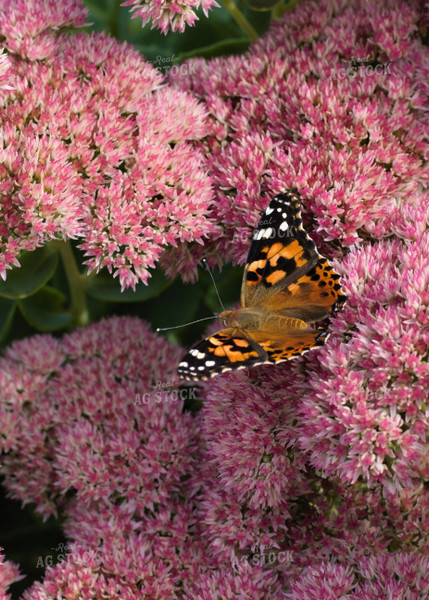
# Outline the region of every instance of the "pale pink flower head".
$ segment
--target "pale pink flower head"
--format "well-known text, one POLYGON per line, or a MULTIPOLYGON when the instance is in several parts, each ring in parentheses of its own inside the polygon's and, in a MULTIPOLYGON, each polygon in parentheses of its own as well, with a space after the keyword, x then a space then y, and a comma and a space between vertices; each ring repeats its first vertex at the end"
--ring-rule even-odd
POLYGON ((178 31, 183 32, 186 26, 193 26, 198 19, 198 17, 195 11, 201 7, 206 17, 208 16, 208 11, 214 7, 220 6, 215 0, 126 0, 121 6, 131 6, 134 13, 133 17, 138 17, 142 19, 142 26, 145 26, 148 22, 152 21, 151 29, 158 28, 165 34, 169 31, 178 31))
POLYGON ((254 566, 248 563, 244 563, 232 567, 228 565, 221 565, 218 569, 209 571, 203 574, 199 580, 190 581, 185 598, 192 600, 224 600, 254 600, 264 598, 270 598, 270 600, 281 600, 283 596, 280 583, 270 570, 258 565, 254 566))
POLYGON ((182 474, 192 467, 191 443, 192 425, 190 415, 181 413, 182 399, 175 388, 177 381, 175 370, 181 351, 153 333, 138 319, 113 317, 108 320, 77 330, 60 340, 43 335, 16 342, 6 352, 0 364, 0 381, 4 398, 0 412, 0 440, 5 455, 2 460, 1 470, 6 488, 11 496, 22 501, 35 503, 37 511, 47 518, 65 501, 65 493, 73 488, 81 501, 108 499, 112 493, 125 505, 132 504, 136 510, 165 501, 171 489, 175 489, 182 474))
POLYGON ((11 85, 12 71, 11 62, 8 56, 2 48, 0 51, 0 94, 2 90, 10 90, 14 88, 11 85))
POLYGON ((339 564, 325 562, 313 567, 306 568, 299 577, 291 581, 291 590, 283 597, 288 600, 329 600, 337 599, 346 600, 383 600, 388 597, 397 600, 405 598, 412 600, 424 600, 429 595, 429 578, 428 574, 429 558, 421 556, 416 553, 386 552, 366 557, 360 557, 354 565, 339 564))
POLYGON ((345 274, 344 288, 349 297, 348 303, 335 322, 337 332, 317 357, 309 355, 307 365, 307 377, 291 384, 302 398, 298 405, 300 433, 298 437, 301 448, 307 453, 313 466, 328 476, 336 475, 350 484, 359 481, 382 484, 388 494, 415 485, 428 477, 428 446, 426 435, 429 426, 426 406, 429 372, 427 357, 429 350, 429 273, 427 267, 429 239, 427 230, 419 239, 406 243, 396 240, 352 250, 339 269, 345 274))
POLYGON ((303 494, 297 499, 301 509, 295 512, 288 523, 287 544, 293 560, 281 566, 286 576, 295 575, 304 567, 317 565, 328 557, 350 563, 363 556, 390 552, 393 548, 417 554, 428 555, 429 547, 428 525, 429 521, 429 493, 421 483, 411 489, 404 489, 399 492, 388 493, 380 486, 375 486, 371 489, 361 484, 350 485, 341 483, 335 478, 313 476, 311 483, 313 494, 303 494))
MULTIPOLYGON (((289 365, 283 365, 281 385, 273 384, 269 368, 252 369, 249 374, 239 371, 219 376, 211 380, 204 393, 205 402, 198 417, 198 428, 201 433, 203 445, 201 463, 192 480, 194 495, 199 498, 198 518, 205 538, 210 544, 210 551, 221 563, 244 564, 261 564, 269 554, 286 556, 291 543, 289 531, 295 521, 301 519, 299 506, 306 506, 313 493, 313 472, 308 467, 307 457, 297 448, 296 431, 296 398, 284 392, 285 371, 293 376, 289 365)), ((276 563, 271 570, 283 573, 284 567, 276 563)))
POLYGON ((179 88, 191 91, 205 103, 210 114, 211 134, 201 141, 213 179, 216 195, 211 218, 223 229, 223 234, 212 238, 206 249, 214 265, 225 255, 240 265, 245 261, 252 232, 262 211, 275 193, 291 188, 297 190, 305 200, 303 208, 304 218, 318 244, 334 241, 329 251, 340 255, 354 243, 391 236, 393 232, 391 213, 418 205, 428 179, 427 100, 428 61, 426 47, 419 31, 422 8, 417 4, 393 0, 386 5, 375 2, 322 0, 318 2, 303 2, 270 25, 270 30, 243 55, 211 59, 190 59, 189 69, 170 74, 170 81, 179 88))
POLYGON ((284 596, 288 600, 300 600, 304 598, 307 600, 329 600, 339 598, 344 600, 350 598, 350 594, 355 586, 354 577, 351 568, 336 564, 323 563, 314 567, 309 567, 303 571, 302 575, 295 580, 292 580, 290 585, 291 591, 284 596))
MULTIPOLYGON (((304 475, 306 468, 306 457, 300 453, 295 453, 292 448, 296 442, 296 433, 293 425, 296 415, 296 408, 292 402, 285 402, 284 393, 272 387, 269 368, 260 369, 249 375, 246 370, 215 378, 206 392, 204 404, 201 411, 201 427, 207 447, 210 463, 216 465, 219 480, 223 489, 234 494, 235 499, 254 510, 271 510, 282 506, 302 488, 304 475)), ((283 365, 282 374, 292 373, 290 365, 283 365)))
MULTIPOLYGON (((142 511, 137 507, 133 509, 132 503, 121 503, 121 499, 111 495, 109 499, 91 502, 72 501, 66 509, 65 534, 79 546, 94 549, 101 568, 112 576, 126 582, 132 587, 142 589, 149 597, 164 598, 178 596, 184 585, 198 581, 206 570, 218 567, 217 563, 210 558, 210 552, 202 536, 196 519, 195 508, 195 500, 190 499, 185 479, 181 486, 160 504, 149 504, 142 511)), ((138 494, 135 499, 139 502, 138 494)))
POLYGON ((7 591, 10 585, 18 581, 24 577, 20 573, 18 566, 13 563, 9 561, 5 560, 5 556, 2 552, 3 548, 0 546, 0 598, 3 600, 10 600, 11 596, 7 591))
MULTIPOLYGON (((0 189, 1 201, 0 222, 0 274, 5 278, 6 270, 17 264, 19 251, 35 249, 53 239, 76 239, 84 252, 89 270, 105 267, 120 281, 122 287, 134 287, 138 281, 147 282, 150 272, 168 247, 193 242, 201 243, 210 232, 218 229, 207 220, 212 195, 209 177, 203 169, 201 151, 193 148, 194 142, 206 133, 205 110, 189 94, 163 86, 161 73, 149 64, 129 45, 120 43, 104 34, 60 33, 53 28, 81 18, 75 15, 75 2, 65 3, 62 9, 55 9, 56 3, 47 11, 43 0, 36 0, 27 20, 17 12, 12 27, 5 27, 5 45, 10 53, 13 89, 6 92, 2 110, 3 143, 0 153, 0 189), (15 42, 30 30, 25 51, 15 42), (37 61, 28 51, 37 48, 37 61)), ((196 274, 195 260, 182 274, 188 279, 196 274)), ((170 271, 175 275, 181 268, 170 264, 170 271)))
POLYGON ((80 0, 63 0, 59 2, 55 0, 0 0, 0 34, 6 38, 6 44, 9 51, 33 60, 44 57, 40 54, 41 48, 52 49, 53 40, 51 33, 52 29, 57 29, 61 27, 80 27, 84 25, 88 11, 80 0))
POLYGON ((94 549, 73 545, 71 556, 54 566, 47 568, 43 582, 36 581, 23 595, 23 600, 56 600, 60 598, 64 600, 73 600, 77 598, 90 598, 96 600, 107 598, 114 600, 136 600, 138 591, 135 586, 129 585, 119 577, 111 577, 101 569, 98 555, 94 549))

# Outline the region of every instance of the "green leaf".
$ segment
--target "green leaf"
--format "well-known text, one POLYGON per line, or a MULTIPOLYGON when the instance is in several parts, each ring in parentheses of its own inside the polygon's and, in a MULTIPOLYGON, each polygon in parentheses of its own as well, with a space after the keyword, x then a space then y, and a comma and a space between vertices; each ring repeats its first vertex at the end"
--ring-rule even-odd
POLYGON ((0 340, 3 340, 7 334, 16 308, 16 301, 5 298, 0 298, 0 340))
MULTIPOLYGON (((139 306, 139 316, 151 323, 154 330, 158 327, 174 327, 193 320, 197 318, 207 316, 206 310, 202 303, 202 289, 200 284, 183 283, 178 276, 166 293, 155 299, 149 301, 139 306), (199 313, 200 308, 203 312, 199 313)), ((207 324, 205 323, 196 325, 186 326, 165 333, 171 342, 187 344, 195 339, 207 324)))
POLYGON ((86 290, 87 294, 97 299, 112 302, 136 302, 150 299, 156 297, 172 283, 171 280, 167 279, 160 269, 154 271, 152 276, 149 280, 147 285, 140 283, 136 285, 136 291, 128 288, 121 292, 121 288, 118 279, 114 279, 112 276, 105 272, 89 280, 86 290))
POLYGON ((90 14, 90 21, 93 14, 97 16, 101 19, 107 19, 109 15, 109 8, 106 2, 99 0, 85 0, 85 4, 92 14, 90 14))
POLYGON ((73 325, 73 317, 71 313, 64 309, 67 299, 66 295, 57 289, 50 286, 46 286, 28 298, 23 299, 18 302, 21 313, 29 324, 40 331, 52 331, 65 328, 73 325))
POLYGON ((58 260, 58 253, 48 246, 44 246, 31 252, 23 252, 19 258, 21 267, 14 267, 7 272, 7 277, 6 281, 0 283, 0 297, 12 299, 21 299, 30 296, 45 285, 47 281, 51 278, 57 266, 58 260))
MULTIPOLYGON (((198 57, 211 58, 224 55, 244 53, 248 49, 250 42, 248 38, 235 38, 233 39, 227 39, 205 46, 188 51, 180 53, 177 58, 179 62, 189 58, 198 57)), ((181 68, 185 69, 186 65, 181 68)))

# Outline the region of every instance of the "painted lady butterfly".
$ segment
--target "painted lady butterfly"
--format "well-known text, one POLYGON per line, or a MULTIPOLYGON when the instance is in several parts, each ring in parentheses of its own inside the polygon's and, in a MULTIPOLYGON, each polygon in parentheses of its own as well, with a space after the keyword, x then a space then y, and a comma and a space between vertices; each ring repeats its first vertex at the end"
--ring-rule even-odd
POLYGON ((254 233, 244 272, 241 290, 241 309, 222 312, 219 317, 225 328, 213 334, 193 347, 179 364, 178 373, 183 380, 202 380, 225 371, 256 366, 262 364, 276 364, 300 355, 313 348, 324 344, 329 334, 324 329, 312 329, 309 324, 325 318, 333 311, 338 311, 348 298, 341 292, 340 277, 329 264, 328 260, 319 254, 314 243, 302 227, 300 203, 294 194, 287 192, 274 197, 265 211, 254 233))

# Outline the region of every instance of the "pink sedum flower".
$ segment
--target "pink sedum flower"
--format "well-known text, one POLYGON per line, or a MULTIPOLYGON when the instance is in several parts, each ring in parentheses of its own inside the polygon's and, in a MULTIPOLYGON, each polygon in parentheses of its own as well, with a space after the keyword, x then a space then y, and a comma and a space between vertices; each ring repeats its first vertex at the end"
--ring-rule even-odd
POLYGON ((74 488, 82 502, 96 501, 123 493, 123 502, 139 503, 140 508, 164 502, 170 489, 174 489, 182 471, 189 468, 190 454, 188 446, 192 428, 189 416, 182 415, 180 397, 174 394, 168 397, 169 402, 159 403, 154 385, 174 385, 176 365, 181 351, 171 346, 163 339, 154 335, 144 323, 135 318, 112 318, 84 329, 79 329, 59 340, 45 334, 14 343, 6 352, 0 366, 0 382, 4 398, 0 411, 0 446, 6 454, 0 468, 9 494, 25 503, 30 501, 36 504, 36 510, 45 517, 55 512, 65 499, 64 493, 74 488), (131 478, 126 483, 125 474, 131 478))
POLYGON ((37 48, 41 45, 53 47, 53 41, 50 30, 65 27, 84 27, 88 11, 80 0, 63 0, 59 2, 55 0, 1 0, 0 5, 0 32, 7 40, 8 51, 15 53, 32 60, 39 58, 37 48))
POLYGON ((220 5, 214 0, 126 0, 121 6, 131 6, 134 13, 133 17, 142 19, 142 26, 145 26, 148 22, 152 21, 151 29, 158 28, 166 35, 169 31, 178 31, 183 32, 186 26, 193 26, 198 19, 198 17, 195 11, 201 7, 206 17, 208 16, 208 11, 220 5))
POLYGON ((100 564, 94 551, 76 546, 70 559, 52 567, 47 568, 43 583, 37 581, 23 594, 23 600, 72 600, 78 598, 91 598, 95 600, 100 600, 107 597, 113 600, 136 600, 136 589, 117 578, 110 577, 100 569, 100 564))
MULTIPOLYGON (((427 551, 428 498, 424 487, 383 494, 381 486, 372 491, 317 474, 309 464, 308 453, 300 450, 300 392, 305 374, 303 358, 286 364, 282 370, 262 366, 248 376, 240 372, 218 377, 206 392, 206 402, 197 418, 184 411, 177 392, 175 368, 181 354, 137 319, 114 317, 57 339, 44 335, 16 342, 7 350, 0 365, 1 387, 5 398, 0 415, 3 448, 2 473, 8 493, 21 501, 36 503, 36 510, 45 517, 61 509, 70 546, 65 562, 46 571, 45 579, 28 590, 24 600, 40 600, 92 593, 92 597, 137 598, 143 593, 149 598, 217 598, 219 589, 226 598, 256 597, 279 599, 287 592, 310 585, 304 573, 329 572, 329 560, 340 561, 340 573, 323 584, 321 577, 311 583, 314 593, 346 588, 352 576, 362 585, 372 585, 371 576, 354 566, 375 552, 385 552, 392 546, 427 551)), ((409 581, 417 580, 421 567, 413 558, 404 571, 409 581)), ((387 572, 386 579, 399 587, 393 573, 387 572)))
MULTIPOLYGON (((201 243, 210 232, 218 229, 207 220, 212 195, 209 178, 203 170, 201 151, 193 149, 192 143, 206 133, 205 110, 189 94, 163 86, 162 76, 131 47, 101 34, 66 34, 54 31, 53 20, 59 26, 80 18, 75 11, 76 3, 66 3, 61 11, 53 6, 47 11, 43 0, 38 0, 25 18, 14 12, 14 25, 6 18, 0 27, 12 65, 7 73, 14 89, 3 90, 2 105, 3 146, 1 150, 0 191, 2 206, 0 214, 0 273, 5 279, 7 269, 19 264, 19 251, 33 249, 55 239, 76 239, 85 254, 88 271, 105 267, 120 281, 122 287, 134 287, 138 281, 147 282, 150 272, 168 247, 188 243, 201 243), (24 49, 21 43, 24 38, 29 40, 24 49)), ((196 266, 193 262, 183 274, 185 279, 195 275, 196 266)), ((171 265, 171 275, 179 272, 171 265)))
POLYGON ((0 546, 0 598, 3 600, 10 600, 11 596, 10 594, 6 593, 10 585, 18 581, 24 577, 20 573, 18 566, 11 562, 5 560, 5 556, 2 553, 3 548, 0 546))
POLYGON ((427 459, 428 449, 425 434, 428 428, 426 402, 429 377, 427 358, 429 351, 429 304, 427 258, 429 239, 426 231, 419 240, 405 245, 398 241, 381 243, 351 252, 341 267, 347 278, 344 287, 350 302, 336 320, 337 335, 317 358, 310 356, 308 360, 307 379, 294 383, 301 399, 298 409, 301 417, 299 440, 301 448, 308 453, 312 464, 329 476, 335 474, 350 484, 362 479, 370 484, 381 483, 392 493, 404 487, 412 487, 427 476, 427 459))
POLYGON ((180 89, 191 91, 205 103, 210 114, 211 134, 200 142, 212 173, 216 199, 211 218, 223 228, 223 234, 212 238, 206 249, 213 263, 221 263, 226 255, 237 265, 244 263, 252 233, 262 211, 275 193, 290 188, 298 190, 306 200, 304 214, 318 244, 336 242, 328 251, 339 253, 356 243, 388 237, 394 233, 391 215, 419 206, 428 181, 427 100, 428 61, 426 48, 418 30, 423 18, 421 5, 392 0, 388 4, 324 0, 320 2, 304 2, 272 24, 268 32, 243 55, 211 59, 190 59, 188 72, 170 74, 170 81, 180 89))
POLYGON ((12 71, 11 62, 7 54, 2 49, 0 52, 0 94, 2 90, 9 90, 13 89, 10 84, 12 75, 12 71))
POLYGON ((408 598, 412 600, 424 600, 429 592, 429 580, 427 573, 429 558, 416 555, 396 552, 391 554, 385 553, 366 558, 360 559, 354 569, 346 565, 326 563, 314 568, 307 568, 300 577, 291 583, 291 591, 283 597, 288 600, 329 600, 337 599, 346 600, 383 600, 388 597, 397 600, 408 598))

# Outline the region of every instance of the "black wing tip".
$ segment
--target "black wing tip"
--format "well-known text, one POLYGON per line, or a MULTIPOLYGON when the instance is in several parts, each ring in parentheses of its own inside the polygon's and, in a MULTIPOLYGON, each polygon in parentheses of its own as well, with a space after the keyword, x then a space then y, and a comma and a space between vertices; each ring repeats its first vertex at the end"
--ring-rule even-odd
POLYGON ((272 198, 270 202, 277 202, 284 205, 289 206, 293 206, 296 208, 301 207, 301 203, 299 197, 291 191, 285 191, 276 195, 272 198))
POLYGON ((286 190, 277 194, 273 197, 273 200, 282 201, 287 201, 294 200, 299 201, 298 197, 295 193, 290 190, 286 190))

